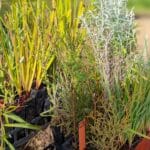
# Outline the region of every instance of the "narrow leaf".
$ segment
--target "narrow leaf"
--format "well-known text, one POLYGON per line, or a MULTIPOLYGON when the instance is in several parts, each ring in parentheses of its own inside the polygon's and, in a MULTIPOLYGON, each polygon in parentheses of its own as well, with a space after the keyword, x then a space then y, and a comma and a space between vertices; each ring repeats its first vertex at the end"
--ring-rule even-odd
POLYGON ((41 128, 38 126, 26 123, 12 123, 10 124, 6 124, 3 126, 8 127, 12 127, 10 128, 14 127, 23 128, 29 129, 38 130, 41 128))
POLYGON ((8 118, 18 122, 19 123, 25 123, 25 120, 24 120, 20 117, 12 113, 5 113, 3 114, 5 117, 9 117, 8 118))

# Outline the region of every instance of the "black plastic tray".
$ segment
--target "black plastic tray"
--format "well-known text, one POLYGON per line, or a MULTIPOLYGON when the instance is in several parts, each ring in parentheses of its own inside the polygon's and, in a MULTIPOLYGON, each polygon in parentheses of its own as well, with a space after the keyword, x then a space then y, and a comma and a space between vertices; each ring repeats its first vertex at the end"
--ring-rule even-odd
MULTIPOLYGON (((50 102, 49 97, 47 91, 48 90, 44 87, 43 87, 38 90, 32 90, 30 95, 27 101, 22 109, 18 111, 18 110, 14 112, 14 113, 25 120, 29 123, 42 126, 48 123, 51 119, 49 116, 45 117, 41 117, 40 114, 41 113, 49 109, 50 105, 50 102)), ((28 129, 20 128, 9 128, 7 132, 8 134, 9 139, 8 139, 14 146, 16 150, 25 145, 35 133, 37 131, 28 129)), ((8 149, 7 147, 6 149, 8 149)))

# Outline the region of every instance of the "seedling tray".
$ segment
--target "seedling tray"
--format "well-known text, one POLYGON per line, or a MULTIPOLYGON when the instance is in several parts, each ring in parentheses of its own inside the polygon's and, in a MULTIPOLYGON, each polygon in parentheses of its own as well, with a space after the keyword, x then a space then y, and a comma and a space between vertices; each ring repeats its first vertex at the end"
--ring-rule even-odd
MULTIPOLYGON (((48 123, 52 119, 48 116, 46 117, 42 117, 41 118, 40 113, 44 112, 44 111, 49 109, 50 105, 49 97, 47 91, 46 87, 43 86, 43 87, 37 90, 33 89, 31 92, 29 97, 24 104, 25 105, 14 112, 14 113, 25 120, 29 123, 36 125, 38 125, 42 126, 48 123)), ((20 128, 10 128, 12 129, 8 129, 8 134, 9 140, 14 146, 16 150, 19 149, 26 144, 35 133, 36 132, 35 130, 20 128)), ((19 101, 19 98, 18 100, 15 101, 19 101)))

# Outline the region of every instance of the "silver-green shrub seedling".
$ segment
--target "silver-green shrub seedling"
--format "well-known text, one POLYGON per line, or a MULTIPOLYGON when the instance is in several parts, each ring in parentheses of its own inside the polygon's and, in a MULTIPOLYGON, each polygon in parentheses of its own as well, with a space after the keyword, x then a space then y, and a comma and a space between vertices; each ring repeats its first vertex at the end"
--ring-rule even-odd
POLYGON ((122 69, 124 61, 124 59, 133 49, 135 45, 134 19, 134 15, 133 13, 128 11, 127 8, 127 0, 96 0, 94 6, 95 4, 95 8, 93 11, 89 11, 86 18, 82 18, 84 26, 86 28, 91 41, 92 46, 94 50, 94 53, 100 73, 104 80, 105 85, 107 89, 107 92, 109 92, 109 88, 112 86, 113 78, 114 76, 118 76, 121 80, 123 76, 123 74, 122 69))

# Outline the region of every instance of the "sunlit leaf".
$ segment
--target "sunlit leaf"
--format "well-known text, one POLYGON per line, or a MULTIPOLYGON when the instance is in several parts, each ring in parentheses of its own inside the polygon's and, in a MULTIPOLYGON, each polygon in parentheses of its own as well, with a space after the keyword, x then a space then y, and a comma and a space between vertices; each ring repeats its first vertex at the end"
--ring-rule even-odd
POLYGON ((19 123, 25 123, 25 120, 24 120, 20 117, 12 113, 5 113, 3 114, 6 118, 7 117, 10 119, 15 121, 19 123))
POLYGON ((4 140, 9 148, 11 150, 15 150, 14 146, 5 138, 4 139, 4 140))
POLYGON ((10 127, 11 128, 13 127, 24 128, 36 130, 39 130, 41 128, 39 126, 33 125, 26 123, 11 123, 3 125, 6 127, 10 127))

